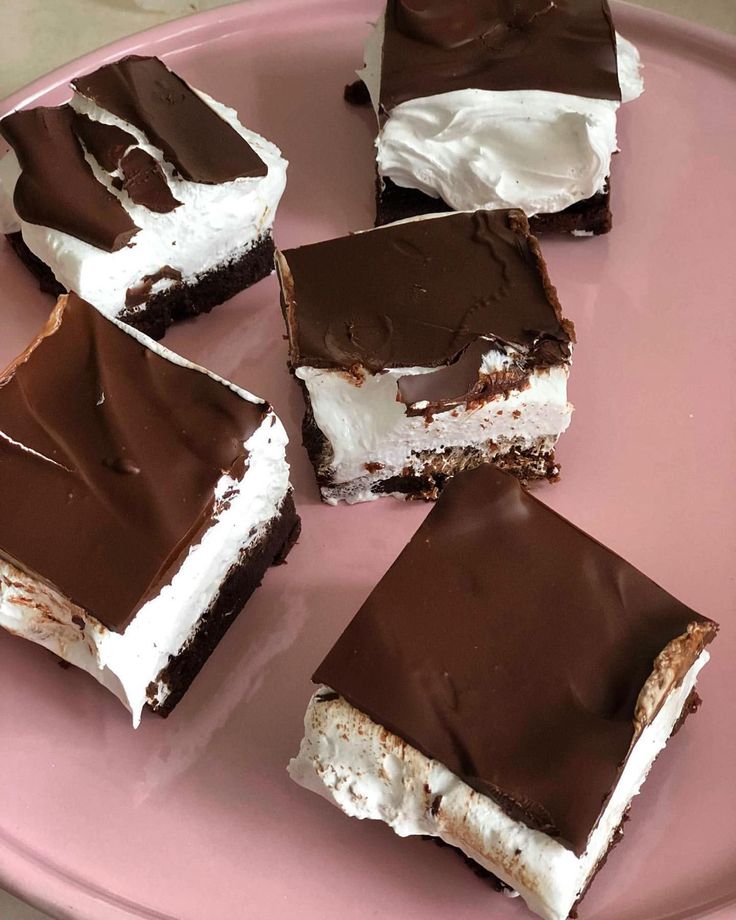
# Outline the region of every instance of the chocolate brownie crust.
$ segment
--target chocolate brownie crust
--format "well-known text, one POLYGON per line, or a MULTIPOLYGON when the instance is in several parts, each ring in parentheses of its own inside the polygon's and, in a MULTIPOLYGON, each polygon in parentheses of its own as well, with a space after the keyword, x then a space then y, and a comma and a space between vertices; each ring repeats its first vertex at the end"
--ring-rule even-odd
MULTIPOLYGON (((273 239, 270 233, 258 239, 255 245, 240 257, 199 275, 195 283, 178 283, 148 299, 143 309, 123 311, 117 318, 155 339, 161 339, 170 325, 179 320, 210 312, 213 308, 234 296, 270 274, 273 269, 274 247, 273 239)), ((66 291, 56 279, 50 268, 31 251, 23 241, 21 233, 17 232, 6 237, 16 254, 37 279, 42 291, 57 297, 66 291)))
MULTIPOLYGON (((272 520, 262 537, 242 553, 240 559, 231 568, 221 586, 216 598, 199 622, 196 632, 185 647, 176 657, 172 657, 157 679, 166 683, 170 689, 170 694, 160 706, 149 698, 149 705, 157 714, 166 717, 172 712, 222 638, 233 623, 248 600, 260 584, 269 566, 283 563, 300 535, 301 523, 296 511, 292 494, 288 493, 282 503, 278 516, 272 520)), ((151 698, 155 694, 156 683, 149 688, 151 698)))
MULTIPOLYGON (((431 451, 418 455, 424 462, 421 474, 411 470, 400 476, 391 476, 382 480, 366 479, 365 487, 377 495, 402 494, 409 500, 436 500, 450 477, 464 470, 469 470, 488 462, 513 474, 524 484, 543 479, 553 482, 559 481, 560 465, 556 462, 554 451, 542 451, 535 449, 521 450, 514 448, 500 455, 492 453, 495 446, 489 441, 484 450, 473 447, 456 447, 439 453, 431 451)), ((361 488, 360 481, 336 485, 331 472, 333 454, 330 444, 316 423, 307 389, 303 381, 298 380, 304 396, 305 408, 302 425, 302 441, 314 469, 320 489, 339 489, 344 484, 345 494, 361 488)), ((377 473, 379 469, 366 469, 367 474, 377 473)))
MULTIPOLYGON (((540 214, 529 218, 531 232, 579 233, 599 235, 607 233, 612 229, 612 215, 610 209, 610 186, 605 191, 573 205, 558 213, 540 214)), ((440 198, 433 198, 418 190, 397 186, 390 178, 376 179, 376 227, 420 215, 449 212, 454 210, 440 198)))

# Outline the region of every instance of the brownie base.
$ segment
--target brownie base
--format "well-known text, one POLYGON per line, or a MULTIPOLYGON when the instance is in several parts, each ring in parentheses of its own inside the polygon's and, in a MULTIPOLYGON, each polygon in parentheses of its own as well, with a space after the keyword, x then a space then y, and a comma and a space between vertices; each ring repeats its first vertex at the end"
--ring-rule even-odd
MULTIPOLYGON (((533 233, 553 232, 601 235, 609 232, 612 228, 612 215, 610 209, 610 186, 606 190, 557 213, 541 214, 528 218, 533 233)), ((453 210, 443 199, 429 196, 418 190, 400 187, 388 178, 376 179, 376 227, 396 221, 432 213, 445 213, 453 210)))
MULTIPOLYGON (((117 318, 155 339, 162 338, 167 328, 176 321, 206 313, 273 272, 274 244, 272 236, 268 233, 260 238, 253 247, 238 258, 218 266, 198 276, 194 283, 177 283, 165 290, 152 295, 140 308, 123 310, 117 318)), ((16 254, 37 279, 41 290, 57 297, 66 292, 64 287, 58 282, 49 266, 32 253, 23 240, 21 233, 17 232, 6 237, 16 254)))
POLYGON ((167 717, 180 701, 209 657, 261 582, 269 566, 283 563, 300 534, 301 523, 296 511, 292 494, 290 491, 282 502, 279 513, 270 523, 263 536, 255 543, 242 552, 238 562, 232 566, 221 585, 216 598, 201 618, 195 633, 177 656, 171 658, 149 689, 149 708, 163 717, 167 717), (157 704, 153 698, 160 680, 171 690, 163 704, 157 704))
MULTIPOLYGON (((514 475, 525 485, 537 480, 559 481, 560 466, 555 459, 554 451, 522 450, 515 448, 490 458, 487 451, 469 446, 447 449, 439 453, 430 451, 415 455, 412 459, 423 462, 421 473, 408 468, 401 474, 375 480, 365 484, 374 495, 402 495, 408 500, 436 501, 449 478, 462 471, 472 469, 488 461, 514 475)), ((305 402, 305 411, 302 423, 302 442, 313 466, 322 499, 327 500, 323 490, 343 490, 346 496, 357 489, 359 480, 343 484, 335 483, 332 473, 333 452, 329 442, 315 420, 308 391, 303 381, 299 381, 305 402)), ((338 499, 344 496, 335 494, 338 499)))
MULTIPOLYGON (((569 920, 577 920, 579 907, 595 878, 604 866, 613 850, 624 837, 624 826, 630 819, 631 802, 623 814, 621 822, 612 835, 608 848, 591 874, 584 889, 573 906, 569 915, 569 920)), ((426 837, 422 839, 433 841, 438 844, 451 850, 464 861, 474 874, 485 881, 497 892, 510 892, 514 889, 501 880, 494 874, 469 857, 461 850, 436 837, 426 837)), ((701 704, 701 699, 694 688, 687 699, 680 715, 670 735, 670 741, 682 727, 688 716, 696 712, 701 704)))

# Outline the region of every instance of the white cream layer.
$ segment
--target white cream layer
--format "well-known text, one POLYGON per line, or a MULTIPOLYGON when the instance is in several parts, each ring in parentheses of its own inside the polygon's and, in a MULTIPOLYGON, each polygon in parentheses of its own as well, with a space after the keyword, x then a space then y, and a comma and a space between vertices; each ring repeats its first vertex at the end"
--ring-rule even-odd
MULTIPOLYGON (((616 117, 620 102, 537 90, 499 91, 468 89, 409 100, 392 109, 376 140, 378 172, 400 186, 413 188, 442 199, 456 210, 521 208, 529 215, 558 212, 603 190, 610 171, 612 154, 617 150, 616 117)), ((643 91, 639 53, 633 44, 617 35, 619 79, 624 103, 638 97, 643 91)), ((365 67, 359 74, 369 89, 376 111, 379 97, 384 24, 381 18, 365 43, 365 67)))
MULTIPOLYGON (((193 283, 204 273, 239 258, 272 229, 275 212, 285 188, 287 163, 276 146, 240 124, 236 112, 195 89, 203 100, 244 138, 269 169, 265 177, 237 179, 227 183, 211 185, 187 181, 175 175, 173 167, 164 160, 162 151, 150 144, 139 130, 76 92, 71 101, 73 108, 96 121, 117 126, 134 136, 141 148, 160 162, 172 192, 182 206, 163 215, 134 204, 127 193, 113 188, 112 179, 119 174, 107 174, 89 153, 87 157, 99 181, 118 197, 139 229, 128 246, 111 254, 65 233, 19 220, 12 204, 14 190, 21 171, 12 149, 0 162, 0 226, 5 234, 20 229, 27 247, 52 269, 58 281, 68 290, 74 291, 108 316, 118 316, 125 308, 126 291, 139 285, 146 276, 155 274, 165 265, 180 271, 184 283, 193 283)), ((155 294, 176 282, 165 280, 154 286, 155 294)))
MULTIPOLYGON (((485 445, 491 440, 502 454, 513 447, 523 450, 540 448, 551 452, 560 434, 569 426, 573 408, 567 400, 568 365, 532 371, 528 386, 488 400, 480 405, 460 405, 452 409, 434 414, 427 421, 423 415, 408 416, 405 405, 397 399, 397 381, 400 376, 433 373, 440 368, 412 368, 392 369, 374 375, 362 370, 358 379, 342 370, 298 367, 295 375, 306 384, 316 424, 327 439, 333 451, 332 469, 335 489, 323 489, 323 498, 334 505, 340 497, 351 503, 380 497, 370 491, 370 483, 401 475, 406 466, 420 473, 427 459, 417 459, 416 454, 429 451, 440 455, 446 448, 462 448, 485 445), (362 479, 360 488, 347 493, 338 486, 362 479), (381 469, 371 475, 366 464, 379 464, 381 469)), ((519 355, 509 348, 506 354, 499 353, 489 342, 489 351, 484 355, 479 372, 489 374, 507 369, 519 355)))
MULTIPOLYGON (((138 727, 151 682, 157 682, 156 702, 162 704, 169 695, 169 687, 157 678, 172 656, 176 656, 196 632, 200 619, 215 599, 230 568, 238 562, 240 554, 263 536, 289 491, 289 468, 285 458, 286 432, 278 417, 270 410, 261 425, 244 444, 249 453, 248 467, 239 482, 224 474, 215 487, 215 510, 213 521, 197 545, 192 545, 179 570, 154 598, 145 603, 123 633, 110 632, 95 617, 70 602, 62 594, 0 559, 0 625, 14 634, 44 646, 63 659, 84 670, 113 692, 132 713, 134 727, 138 727), (82 619, 84 630, 72 621, 82 619)), ((186 360, 121 323, 117 325, 170 362, 205 373, 250 402, 260 403, 259 398, 186 360)))
POLYGON ((579 857, 551 837, 510 818, 493 800, 475 791, 438 762, 427 758, 340 698, 319 703, 320 690, 313 696, 305 718, 305 736, 298 755, 289 765, 289 773, 296 782, 327 799, 352 818, 382 820, 400 836, 429 835, 440 837, 504 881, 523 897, 530 909, 546 920, 565 920, 606 852, 632 798, 637 795, 657 755, 664 749, 700 671, 710 658, 704 650, 635 743, 622 774, 589 840, 585 853, 579 857))

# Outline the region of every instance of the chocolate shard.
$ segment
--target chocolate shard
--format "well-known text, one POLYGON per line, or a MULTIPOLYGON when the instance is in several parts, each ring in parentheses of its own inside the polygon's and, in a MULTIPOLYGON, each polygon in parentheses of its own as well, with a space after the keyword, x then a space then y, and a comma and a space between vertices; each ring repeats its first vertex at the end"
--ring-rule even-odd
POLYGON ((95 178, 74 130, 75 114, 69 105, 56 108, 42 107, 14 112, 0 122, 0 133, 13 148, 18 158, 22 173, 16 185, 14 203, 17 213, 24 221, 64 232, 105 251, 114 252, 126 246, 139 230, 118 199, 95 178))
POLYGON ((528 387, 531 369, 524 362, 511 364, 504 370, 487 373, 482 370, 483 356, 494 350, 494 342, 480 338, 467 347, 453 362, 430 373, 406 375, 399 378, 397 382, 399 401, 405 403, 407 416, 417 415, 432 416, 435 412, 446 411, 454 406, 479 404, 497 396, 528 387))
POLYGON ((464 89, 497 90, 543 90, 595 98, 620 100, 615 33, 607 0, 432 0, 388 0, 382 65, 380 102, 383 113, 408 100, 464 89))
POLYGON ((113 172, 117 170, 121 159, 129 148, 137 144, 136 138, 129 133, 117 126, 95 121, 83 114, 75 112, 73 118, 73 124, 75 132, 88 152, 95 158, 102 168, 109 172, 113 172))
POLYGON ((650 724, 667 696, 716 634, 718 626, 681 603, 635 568, 523 490, 512 476, 488 465, 452 478, 437 504, 313 676, 367 716, 501 805, 510 816, 557 838, 561 844, 581 855, 643 724, 650 724))
POLYGON ((141 205, 156 213, 169 213, 183 204, 174 197, 160 164, 149 154, 138 146, 128 151, 120 162, 120 169, 123 175, 122 189, 126 191, 134 203, 141 205))
POLYGON ((144 276, 140 284, 128 289, 126 293, 125 306, 129 309, 139 306, 147 301, 152 292, 154 285, 160 281, 166 279, 178 282, 182 280, 182 276, 180 271, 167 265, 153 274, 144 276))
POLYGON ((122 632, 143 603, 167 584, 193 540, 210 525, 214 507, 214 487, 225 471, 244 469, 245 443, 269 410, 265 403, 252 403, 200 371, 174 363, 150 349, 74 295, 61 299, 44 332, 0 378, 0 558, 19 561, 20 566, 53 586, 111 630, 122 632), (60 539, 59 534, 74 534, 74 539, 60 539))
POLYGON ((78 92, 144 133, 152 144, 162 150, 167 161, 172 164, 185 180, 206 184, 219 184, 239 178, 266 176, 267 167, 246 140, 208 105, 178 76, 170 71, 158 58, 131 56, 102 67, 93 73, 75 79, 72 84, 78 92))
MULTIPOLYGON (((571 324, 562 319, 561 307, 526 219, 521 211, 479 211, 390 226, 377 230, 285 251, 282 255, 282 272, 286 297, 298 300, 298 317, 292 324, 291 361, 295 366, 338 367, 348 370, 358 364, 374 373, 386 368, 435 367, 452 364, 457 356, 480 338, 488 338, 527 352, 542 339, 550 342, 544 356, 552 356, 557 342, 558 364, 565 360, 575 333, 571 324)), ((436 379, 456 388, 452 373, 468 371, 469 356, 459 367, 436 379)), ((415 394, 414 384, 405 383, 405 393, 415 394)), ((445 390, 442 396, 459 396, 445 390)))

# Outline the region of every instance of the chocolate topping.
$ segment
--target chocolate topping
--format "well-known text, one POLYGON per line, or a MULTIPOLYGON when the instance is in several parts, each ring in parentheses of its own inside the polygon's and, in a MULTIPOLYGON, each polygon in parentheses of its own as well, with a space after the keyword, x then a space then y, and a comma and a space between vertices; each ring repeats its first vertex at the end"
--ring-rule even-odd
POLYGON ((73 117, 73 124, 74 130, 88 152, 95 158, 102 168, 109 172, 116 171, 126 150, 137 144, 136 138, 119 127, 92 120, 85 115, 74 112, 73 117))
POLYGON ((139 146, 129 151, 119 163, 123 176, 122 188, 128 193, 133 202, 158 213, 168 213, 182 205, 172 193, 160 164, 139 146))
POLYGON ((0 122, 0 133, 15 150, 22 172, 14 190, 14 207, 23 221, 65 232, 100 249, 112 252, 125 247, 138 230, 118 199, 96 179, 74 131, 75 115, 69 105, 56 108, 42 107, 14 112, 0 122))
POLYGON ((144 276, 140 284, 134 287, 129 288, 126 293, 125 306, 129 309, 139 306, 147 301, 156 283, 165 279, 178 282, 182 280, 182 275, 180 271, 170 266, 166 265, 156 272, 152 274, 144 276))
POLYGON ((615 33, 607 0, 431 0, 388 0, 381 79, 380 103, 383 113, 408 100, 464 89, 499 90, 544 90, 593 98, 620 100, 615 33))
POLYGON ((293 366, 354 368, 357 364, 373 372, 392 367, 435 367, 453 363, 466 348, 482 336, 535 353, 545 341, 542 364, 566 361, 574 334, 572 324, 562 318, 561 309, 536 241, 529 233, 528 222, 521 211, 480 211, 404 223, 283 252, 280 263, 293 366))
POLYGON ((454 477, 425 521, 313 676, 347 699, 349 703, 429 757, 438 760, 475 789, 497 801, 513 817, 555 836, 580 855, 620 774, 643 711, 653 714, 657 706, 641 702, 670 691, 676 681, 665 682, 666 675, 682 675, 716 633, 717 625, 696 614, 634 568, 524 491, 513 477, 488 465, 454 477), (644 686, 655 688, 642 696, 644 686))
POLYGON ((73 295, 61 300, 42 335, 0 379, 0 556, 52 585, 111 629, 122 632, 140 606, 170 580, 190 542, 211 522, 215 485, 225 471, 243 467, 246 453, 243 444, 260 424, 268 406, 251 403, 202 372, 177 365, 154 352, 73 295))
POLYGON ((243 137, 196 94, 182 79, 172 72, 157 58, 132 56, 102 67, 94 73, 76 78, 72 83, 78 92, 144 133, 152 144, 162 150, 167 161, 171 163, 185 180, 206 184, 218 184, 244 177, 261 177, 267 174, 267 167, 243 137))

